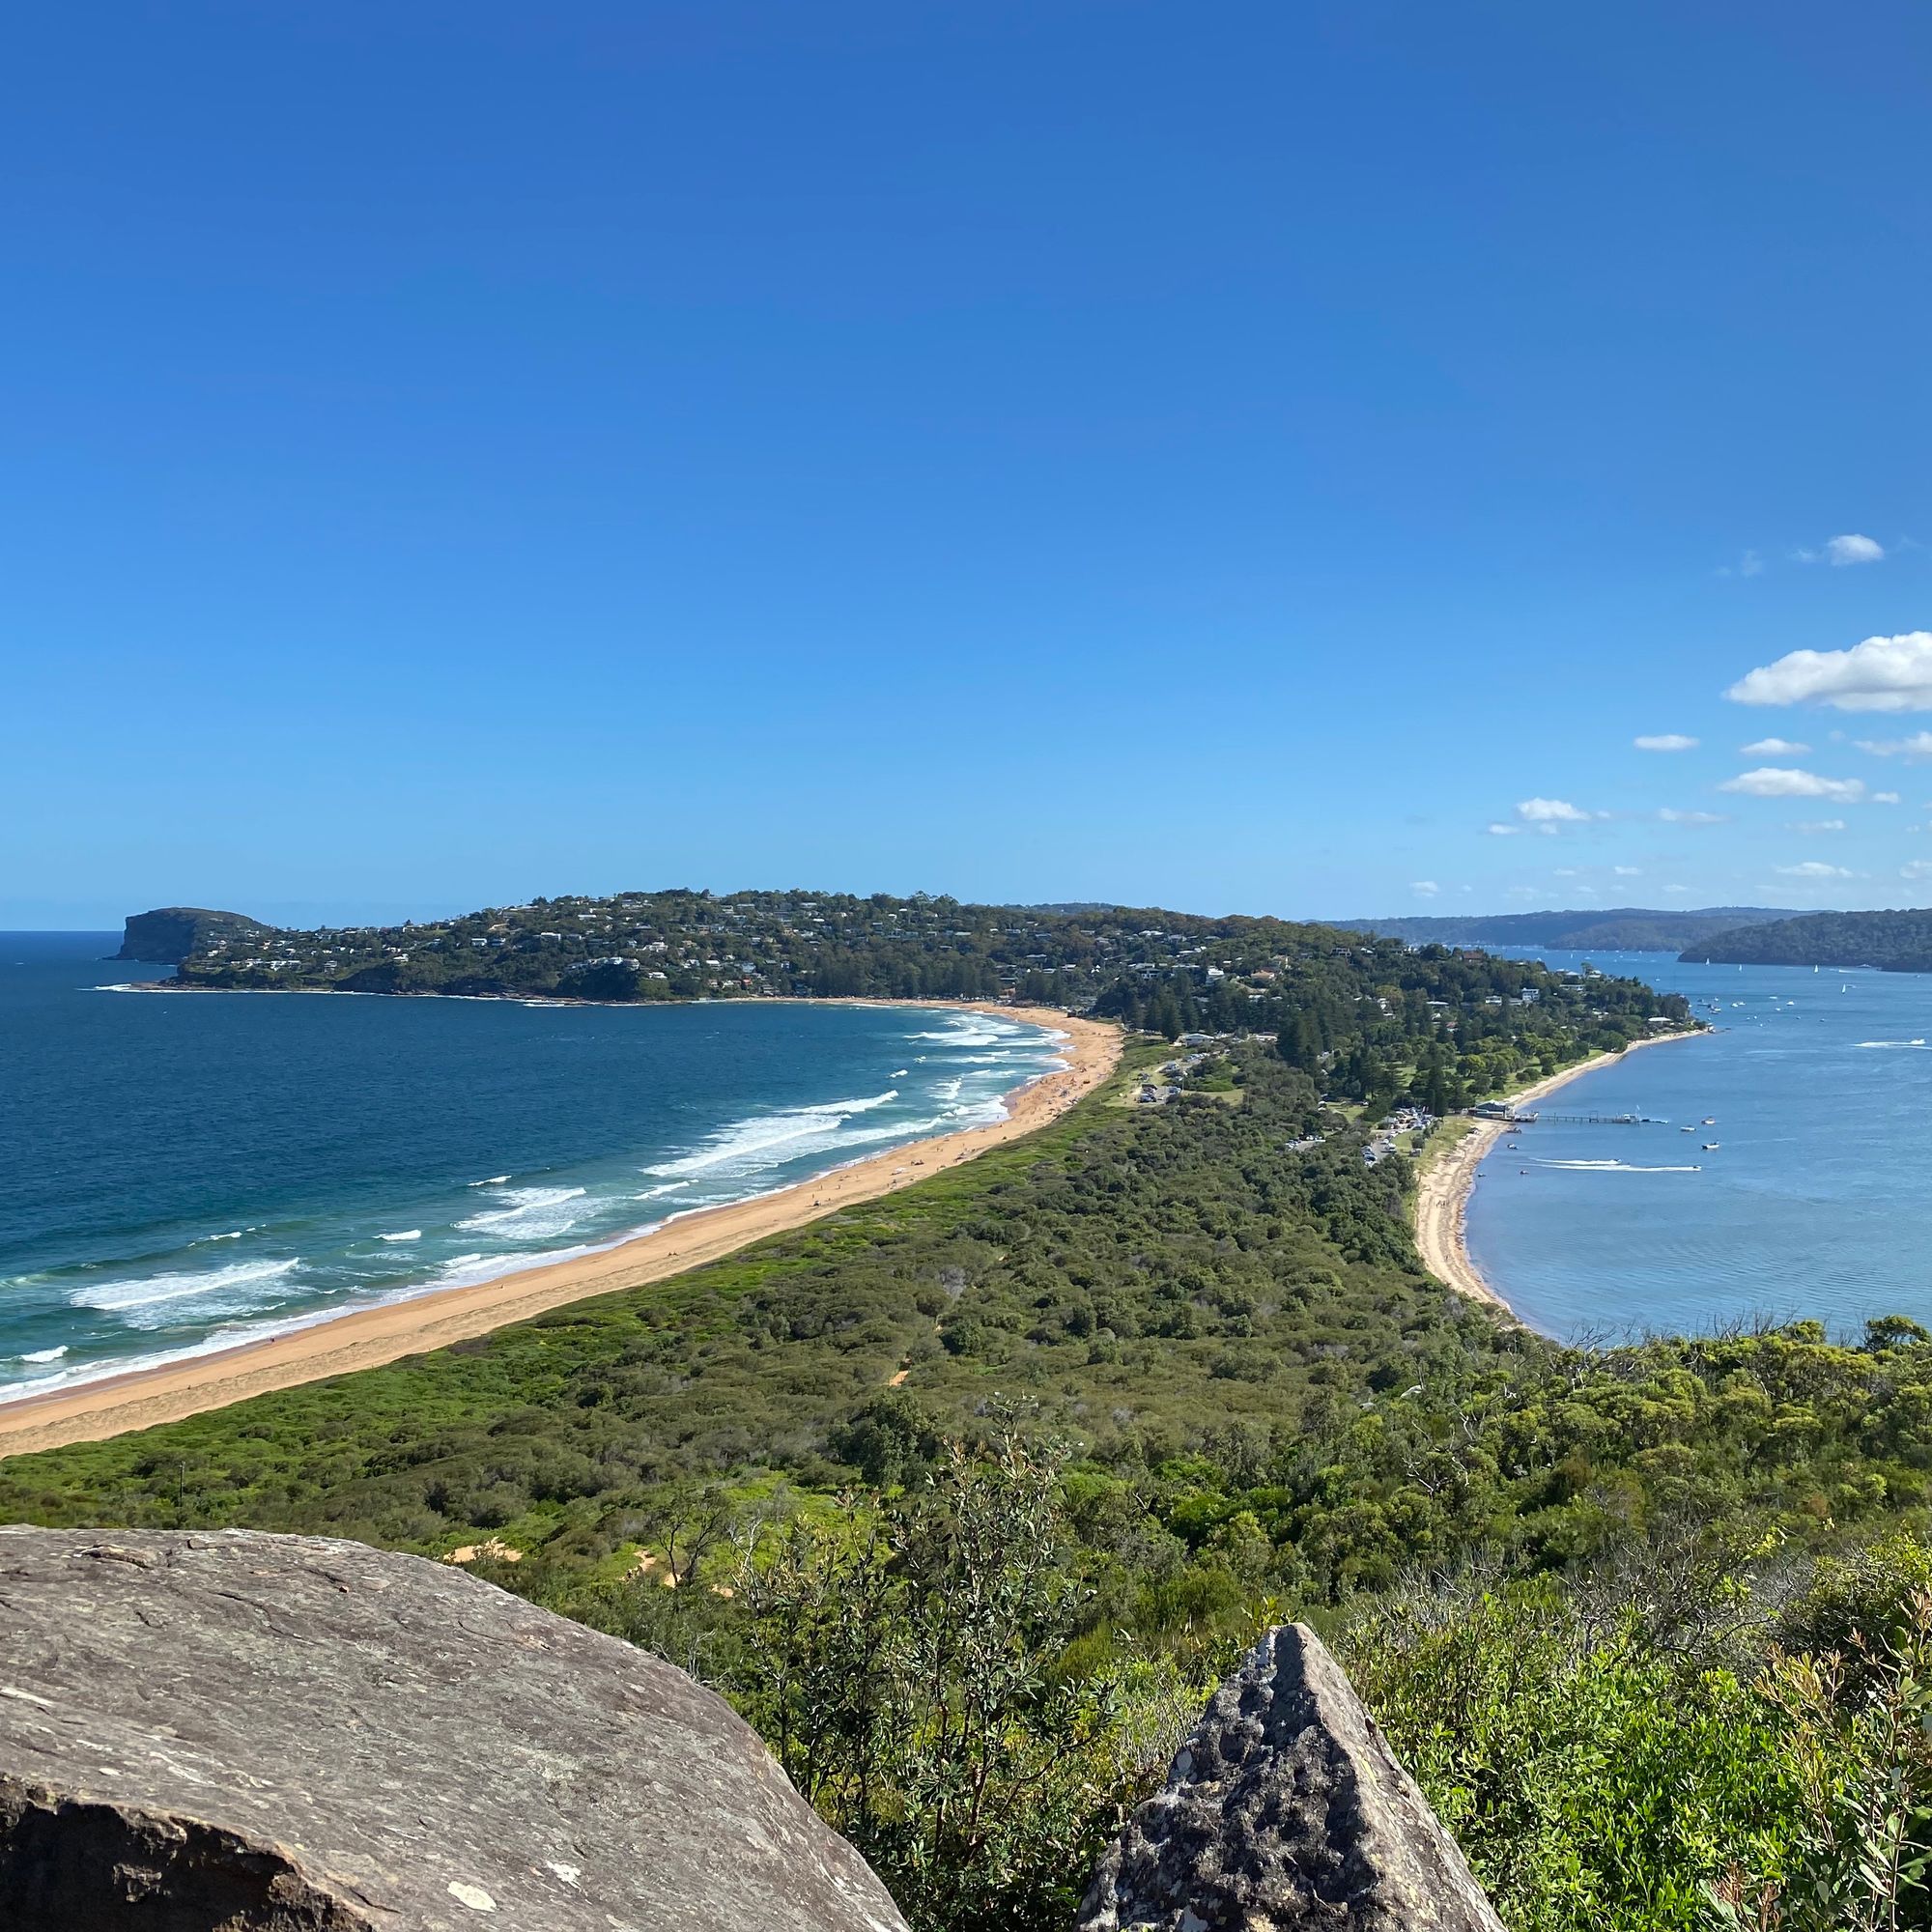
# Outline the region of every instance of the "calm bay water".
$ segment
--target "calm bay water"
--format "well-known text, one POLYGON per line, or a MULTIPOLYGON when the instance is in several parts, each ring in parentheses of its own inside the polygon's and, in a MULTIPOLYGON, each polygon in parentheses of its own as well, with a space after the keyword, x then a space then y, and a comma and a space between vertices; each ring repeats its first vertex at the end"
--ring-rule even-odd
MULTIPOLYGON (((1932 1180, 1932 976, 1680 964, 1668 955, 1594 953, 1591 963, 1688 996, 1719 1034, 1644 1050, 1574 1082, 1541 1104, 1546 1115, 1635 1112, 1666 1122, 1640 1126, 1536 1124, 1485 1159, 1468 1210, 1469 1248, 1482 1272, 1526 1321, 1558 1336, 1637 1329, 1691 1331, 1760 1316, 1819 1319, 1836 1333, 1855 1334, 1867 1317, 1899 1312, 1932 1326, 1932 1267, 1926 1241, 1927 1182, 1932 1180)), ((1553 966, 1578 966, 1582 955, 1543 952, 1553 966)))
POLYGON ((940 1010, 742 1002, 658 1008, 582 1008, 488 1001, 236 994, 154 995, 99 989, 167 971, 105 962, 118 934, 0 934, 0 1399, 219 1347, 432 1288, 469 1283, 604 1246, 680 1213, 763 1193, 910 1140, 999 1119, 1003 1093, 1060 1065, 1053 1035, 1011 1019, 940 1010))

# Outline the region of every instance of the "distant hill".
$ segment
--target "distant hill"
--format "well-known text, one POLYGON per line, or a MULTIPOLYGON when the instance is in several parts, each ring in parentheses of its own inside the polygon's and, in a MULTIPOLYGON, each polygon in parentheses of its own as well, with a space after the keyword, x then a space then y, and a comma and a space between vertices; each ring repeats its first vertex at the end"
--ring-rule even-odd
POLYGON ((1932 972, 1932 909, 1893 909, 1857 912, 1828 912, 1792 916, 1773 923, 1753 924, 1688 942, 1681 954, 1686 960, 1720 963, 1848 967, 1868 966, 1895 972, 1932 972))
POLYGON ((216 940, 238 940, 273 931, 269 925, 234 912, 172 906, 130 916, 126 921, 123 946, 115 957, 122 960, 179 965, 193 953, 207 949, 216 940))
POLYGON ((1398 938, 1411 944, 1540 946, 1568 951, 1651 951, 1682 952, 1719 935, 1771 922, 1788 922, 1796 916, 1792 909, 1736 906, 1696 909, 1654 909, 1633 908, 1553 910, 1487 916, 1439 916, 1337 921, 1342 927, 1398 938))

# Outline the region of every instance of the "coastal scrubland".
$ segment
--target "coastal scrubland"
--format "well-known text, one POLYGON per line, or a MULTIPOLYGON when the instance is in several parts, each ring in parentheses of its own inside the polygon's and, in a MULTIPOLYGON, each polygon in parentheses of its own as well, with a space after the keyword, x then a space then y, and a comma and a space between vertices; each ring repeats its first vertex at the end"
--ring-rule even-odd
POLYGON ((1299 1613, 1328 1633, 1515 1928, 1924 1925, 1932 1567, 1918 1540, 1932 1480, 1932 1342, 1909 1321, 1879 1320, 1851 1347, 1809 1325, 1577 1349, 1545 1341, 1425 1274, 1404 1219, 1409 1162, 1367 1155, 1385 1104, 1476 1097, 1688 1018, 1638 984, 1324 933, 1302 949, 1282 935, 1225 1036, 1178 1057, 1158 1035, 1236 996, 1188 961, 1114 979, 1092 997, 1142 1031, 1113 1085, 1027 1140, 671 1280, 610 1294, 436 1353, 107 1441, 0 1463, 0 1514, 36 1521, 308 1529, 470 1562, 507 1587, 655 1649, 717 1684, 759 1725, 802 1791, 861 1846, 921 1928, 1065 1927, 1097 1845, 1153 1782, 1208 1684, 1262 1626, 1299 1613), (1157 1104, 1135 1097, 1163 1066, 1157 1104))

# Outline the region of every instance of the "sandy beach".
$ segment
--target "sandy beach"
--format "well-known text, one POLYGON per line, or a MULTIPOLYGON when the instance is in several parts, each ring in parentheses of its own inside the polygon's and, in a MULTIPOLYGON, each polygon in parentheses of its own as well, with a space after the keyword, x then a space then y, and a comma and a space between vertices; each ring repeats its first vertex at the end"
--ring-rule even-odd
POLYGON ((311 1327, 215 1353, 0 1405, 0 1458, 144 1429, 282 1388, 377 1366, 481 1335, 575 1301, 670 1277, 827 1214, 914 1183, 1043 1126, 1103 1082, 1119 1060, 1122 1037, 1119 1028, 1048 1009, 977 1003, 867 1001, 859 1004, 961 1008, 1047 1026, 1065 1035, 1066 1067, 1009 1093, 1006 1119, 981 1126, 905 1145, 769 1195, 695 1213, 604 1252, 340 1316, 311 1327))
MULTIPOLYGON (((1506 1130, 1507 1122, 1470 1121, 1460 1140, 1429 1160, 1418 1182, 1415 1208, 1415 1241, 1423 1263, 1430 1272, 1458 1292, 1508 1312, 1508 1305, 1475 1266, 1466 1247, 1465 1223, 1467 1205, 1482 1159, 1506 1130)), ((1535 1082, 1504 1097, 1507 1104, 1520 1108, 1547 1096, 1586 1073, 1623 1059, 1633 1051, 1701 1036, 1697 1033, 1667 1034, 1632 1042, 1622 1053, 1603 1053, 1535 1082)))

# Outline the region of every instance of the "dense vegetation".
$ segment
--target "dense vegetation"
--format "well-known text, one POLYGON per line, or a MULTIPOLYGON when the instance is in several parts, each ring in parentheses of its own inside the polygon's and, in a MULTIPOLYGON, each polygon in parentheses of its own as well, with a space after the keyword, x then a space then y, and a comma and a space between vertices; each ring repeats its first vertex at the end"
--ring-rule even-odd
MULTIPOLYGON (((1378 1104, 1454 1081, 1475 1094, 1681 1013, 1636 986, 1323 935, 1290 943, 1242 998, 1279 1003, 1277 1028, 1208 1046, 1166 1105, 1121 1104, 1167 1047, 1131 1047, 1121 1082, 1035 1137, 672 1281, 611 1295, 430 1355, 145 1433, 0 1464, 0 1515, 43 1521, 298 1527, 466 1558, 504 1584, 694 1666, 738 1700, 812 1800, 864 1848, 922 1928, 1065 1927, 1099 1842, 1152 1781, 1208 1683, 1267 1621, 1303 1613, 1330 1634, 1517 1929, 1926 1924, 1928 1559, 1915 1541, 1932 1483, 1932 1342, 1895 1320, 1842 1347, 1812 1326, 1588 1350, 1554 1347, 1447 1293, 1420 1270, 1403 1220, 1408 1162, 1362 1158, 1378 1104)), ((1230 995, 1185 962, 1110 980, 1099 997, 1163 1028, 1230 995)))
POLYGON ((1847 967, 1868 966, 1895 972, 1932 972, 1932 909, 1816 913, 1729 931, 1687 943, 1682 954, 1686 960, 1723 963, 1847 967))
MULTIPOLYGON (((218 987, 331 987, 361 991, 544 995, 613 1001, 768 996, 1007 997, 1124 1013, 1157 1006, 1164 991, 1188 1026, 1269 1031, 1303 1014, 1327 1045, 1350 1032, 1336 1001, 1357 1002, 1369 983, 1417 991, 1423 982, 1403 971, 1404 948, 1328 927, 1252 918, 1210 919, 1155 909, 988 907, 944 898, 838 895, 796 891, 728 895, 675 891, 600 898, 560 898, 402 928, 239 934, 212 929, 178 969, 181 984, 218 987)), ((1545 980, 1502 962, 1473 962, 1449 998, 1467 985, 1507 998, 1545 980)), ((1604 981, 1593 1004, 1623 1012, 1649 994, 1627 983, 1604 981)))
POLYGON ((1740 906, 1698 909, 1620 908, 1533 912, 1485 916, 1421 916, 1342 923, 1351 929, 1373 931, 1413 944, 1473 945, 1516 945, 1564 951, 1685 951, 1711 937, 1761 923, 1783 921, 1793 916, 1788 910, 1740 906))
POLYGON ((625 1001, 767 995, 1032 999, 1080 1005, 1122 975, 1266 969, 1272 956, 1311 946, 1323 929, 1253 919, 1213 920, 1154 910, 987 907, 924 895, 858 897, 802 890, 724 895, 675 890, 552 899, 399 927, 275 933, 269 945, 218 938, 182 962, 181 983, 214 986, 329 986, 360 991, 505 993, 625 1001))

